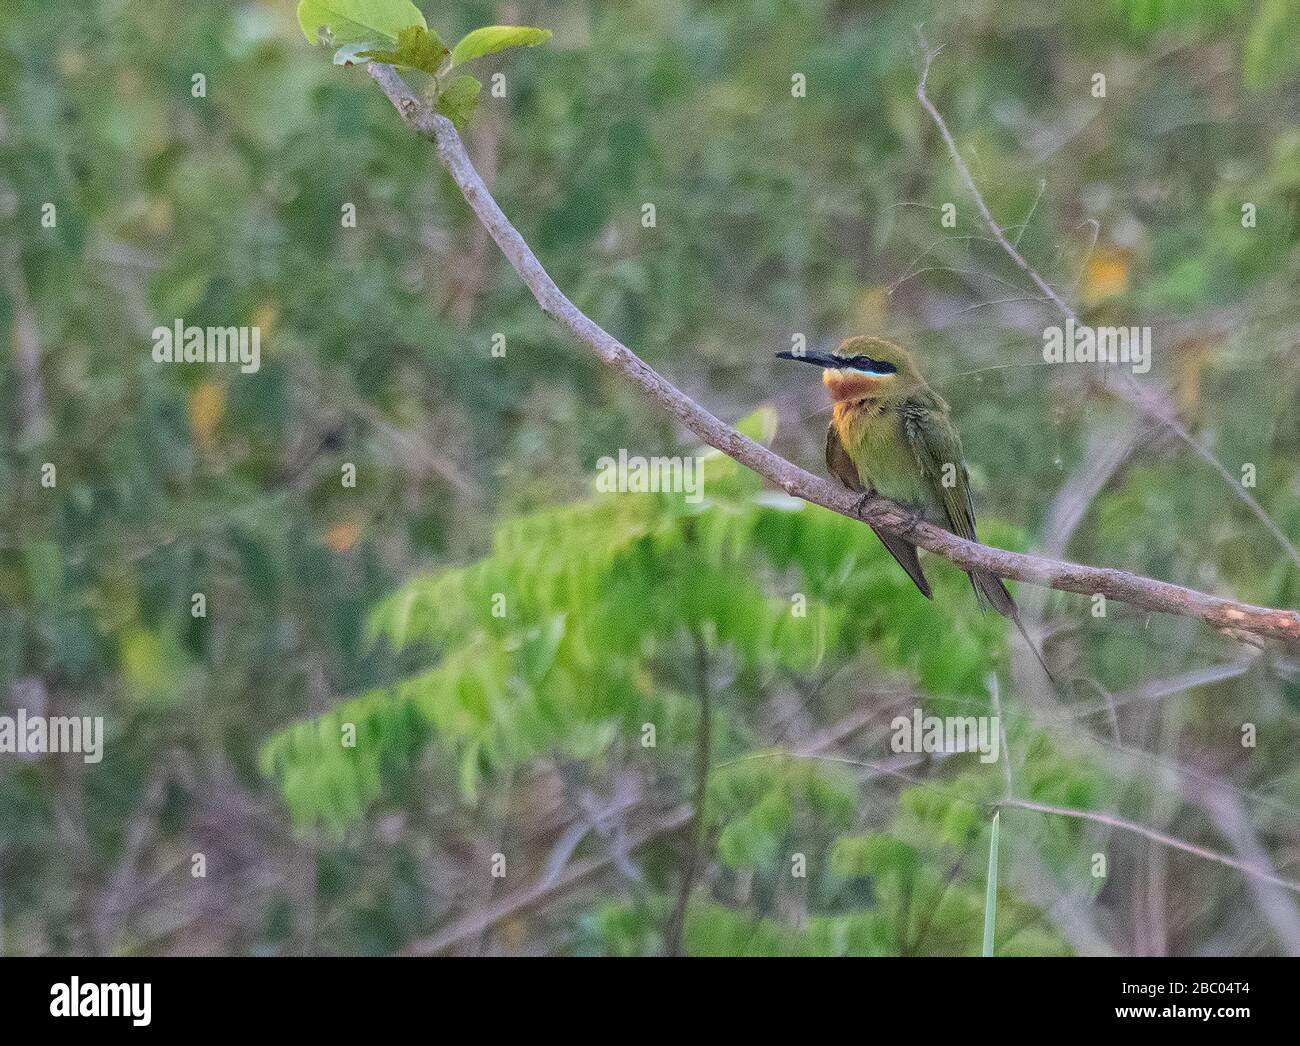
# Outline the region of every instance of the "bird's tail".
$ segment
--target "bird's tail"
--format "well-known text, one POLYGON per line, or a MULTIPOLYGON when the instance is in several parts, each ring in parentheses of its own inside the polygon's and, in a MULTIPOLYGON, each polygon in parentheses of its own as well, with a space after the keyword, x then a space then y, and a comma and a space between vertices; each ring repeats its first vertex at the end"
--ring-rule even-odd
POLYGON ((990 573, 979 571, 971 571, 969 575, 978 600, 982 606, 988 606, 1012 621, 1056 690, 1060 694, 1060 686, 1055 676, 1048 667, 1040 650, 1027 633, 1019 614, 1018 606, 1000 578, 990 573))

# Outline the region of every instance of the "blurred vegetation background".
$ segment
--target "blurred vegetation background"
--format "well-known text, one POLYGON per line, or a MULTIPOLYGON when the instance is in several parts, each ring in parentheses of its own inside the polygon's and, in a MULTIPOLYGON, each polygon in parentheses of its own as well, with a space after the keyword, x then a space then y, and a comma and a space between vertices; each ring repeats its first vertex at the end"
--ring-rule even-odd
MULTIPOLYGON (((1294 652, 1257 648, 1194 623, 1021 588, 1021 600, 1069 687, 1054 695, 953 568, 930 561, 938 599, 927 604, 864 526, 776 496, 729 461, 710 456, 702 505, 671 495, 597 495, 591 482, 600 456, 694 453, 693 441, 545 320, 435 163, 367 77, 305 44, 289 0, 11 0, 0 23, 0 660, 0 711, 104 716, 105 759, 0 755, 0 923, 3 953, 661 953, 678 918, 687 954, 979 954, 992 804, 1007 794, 1081 815, 1003 809, 996 953, 1300 953, 1300 896, 1152 839, 1151 830, 1205 847, 1287 880, 1300 880, 1300 665, 1294 652), (1003 714, 1004 759, 892 753, 889 722, 918 708, 938 715, 1003 714), (154 364, 150 331, 175 323, 261 326, 262 369, 154 364), (698 793, 707 809, 687 905, 682 902, 698 793), (700 710, 711 708, 710 773, 699 793, 700 710)), ((420 5, 445 40, 488 22, 549 27, 547 44, 486 60, 506 73, 507 97, 484 96, 465 141, 501 204, 576 303, 707 407, 818 472, 827 410, 814 374, 772 360, 800 332, 814 348, 869 331, 912 345, 963 430, 984 541, 1131 570, 1269 606, 1300 604, 1300 321, 1300 6, 1293 0, 1108 0, 1092 5, 755 0, 420 5), (1061 319, 992 242, 917 96, 919 22, 938 54, 928 85, 990 207, 1029 260, 1090 322, 1151 325, 1156 363, 1140 387, 1228 471, 1228 481, 1163 423, 1114 396, 1087 367, 1042 367, 1042 329, 1061 319)))

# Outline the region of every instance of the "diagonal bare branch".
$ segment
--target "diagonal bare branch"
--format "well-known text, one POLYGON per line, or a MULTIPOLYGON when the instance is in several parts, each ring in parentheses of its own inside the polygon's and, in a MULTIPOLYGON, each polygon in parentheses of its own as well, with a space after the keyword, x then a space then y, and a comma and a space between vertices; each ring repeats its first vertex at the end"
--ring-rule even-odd
POLYGON ((372 62, 367 69, 411 129, 434 143, 437 156, 480 221, 532 293, 545 315, 557 321, 609 366, 635 385, 700 439, 757 473, 787 494, 894 533, 905 534, 913 543, 967 570, 983 570, 1008 579, 1086 595, 1101 594, 1139 609, 1199 619, 1217 628, 1238 630, 1270 638, 1300 641, 1300 611, 1257 607, 1119 570, 1086 566, 998 549, 965 540, 925 522, 919 522, 893 502, 875 496, 859 507, 858 496, 802 469, 730 427, 697 404, 574 305, 557 286, 483 184, 450 120, 436 114, 414 95, 391 66, 372 62))

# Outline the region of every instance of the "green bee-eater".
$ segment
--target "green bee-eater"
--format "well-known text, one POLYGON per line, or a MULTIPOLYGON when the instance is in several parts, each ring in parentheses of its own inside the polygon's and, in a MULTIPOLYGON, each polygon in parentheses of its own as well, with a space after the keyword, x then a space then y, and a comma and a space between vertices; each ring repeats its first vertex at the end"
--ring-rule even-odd
MULTIPOLYGON (((827 432, 826 459, 830 472, 850 490, 864 494, 879 493, 915 513, 920 518, 971 541, 977 540, 972 500, 960 436, 951 419, 948 404, 926 384, 910 354, 901 347, 878 338, 860 336, 848 338, 830 354, 780 352, 777 356, 823 367, 823 380, 833 399, 832 418, 827 432)), ((1021 624, 1016 603, 1000 579, 989 572, 968 571, 978 602, 1012 620, 1042 663, 1042 658, 1021 624)), ((926 597, 933 597, 919 560, 917 547, 903 537, 873 528, 881 541, 926 597)))

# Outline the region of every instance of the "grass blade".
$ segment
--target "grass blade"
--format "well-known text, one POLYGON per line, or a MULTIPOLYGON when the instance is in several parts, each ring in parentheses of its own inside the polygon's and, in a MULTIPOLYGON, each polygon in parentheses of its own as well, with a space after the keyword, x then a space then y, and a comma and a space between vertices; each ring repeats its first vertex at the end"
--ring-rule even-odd
POLYGON ((998 876, 999 823, 1000 810, 993 816, 987 878, 982 955, 986 957, 993 956, 994 934, 996 918, 996 900, 998 876))

